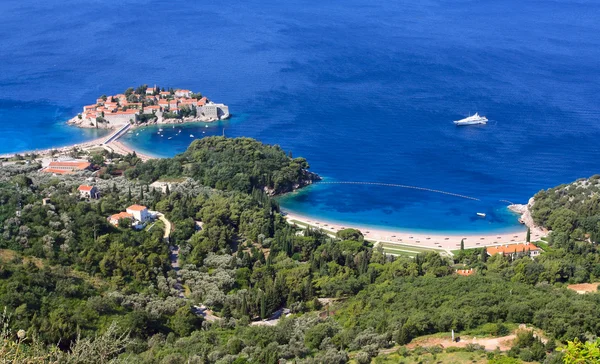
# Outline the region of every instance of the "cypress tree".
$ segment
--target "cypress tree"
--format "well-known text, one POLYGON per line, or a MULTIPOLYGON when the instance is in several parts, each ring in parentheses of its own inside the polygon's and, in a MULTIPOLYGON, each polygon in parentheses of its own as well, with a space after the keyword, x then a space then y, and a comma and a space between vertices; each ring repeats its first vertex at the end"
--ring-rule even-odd
POLYGON ((265 319, 266 317, 266 303, 265 294, 263 293, 261 293, 260 304, 260 315, 262 319, 265 319))
POLYGON ((461 239, 460 248, 461 251, 464 250, 464 239, 461 239))
POLYGON ((128 200, 131 201, 132 197, 131 191, 131 187, 129 187, 128 189, 128 193, 127 197, 128 195, 128 200))
POLYGON ((487 260, 487 255, 486 248, 482 248, 481 251, 480 257, 482 262, 486 262, 487 260))
POLYGON ((530 228, 527 229, 526 238, 526 242, 529 243, 530 241, 530 228))
POLYGON ((140 199, 142 200, 144 197, 144 190, 142 185, 140 188, 140 199))

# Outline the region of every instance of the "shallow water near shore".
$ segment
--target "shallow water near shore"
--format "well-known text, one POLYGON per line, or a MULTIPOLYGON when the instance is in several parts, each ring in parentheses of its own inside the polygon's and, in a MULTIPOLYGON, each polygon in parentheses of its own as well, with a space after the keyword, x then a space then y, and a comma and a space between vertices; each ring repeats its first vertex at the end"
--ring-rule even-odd
POLYGON ((538 190, 598 173, 600 129, 600 24, 596 20, 600 5, 595 2, 562 3, 492 2, 372 2, 352 0, 343 3, 230 1, 226 4, 172 4, 158 1, 84 4, 51 0, 37 10, 15 1, 0 3, 0 31, 23 36, 0 38, 0 47, 17 51, 1 55, 0 100, 33 104, 18 120, 32 135, 23 135, 23 127, 8 126, 5 117, 0 118, 4 152, 45 143, 38 135, 54 135, 52 123, 40 125, 32 115, 51 115, 50 120, 68 119, 101 94, 117 93, 141 83, 193 89, 229 106, 234 117, 220 125, 185 124, 182 138, 160 137, 152 127, 123 139, 129 146, 152 155, 171 156, 183 151, 192 139, 210 135, 242 136, 252 137, 307 158, 313 171, 334 182, 374 182, 414 186, 474 197, 479 201, 423 190, 360 184, 319 184, 279 199, 284 208, 306 215, 364 226, 440 232, 503 232, 523 229, 506 207, 508 201, 524 203, 538 190), (476 112, 489 117, 489 125, 456 128, 451 122, 476 112), (151 18, 153 32, 124 31, 125 25, 141 23, 151 18), (112 17, 89 21, 98 13, 110 13, 112 17), (56 117, 55 110, 42 105, 54 105, 65 114, 56 117), (476 215, 477 211, 488 214, 484 220, 476 215))

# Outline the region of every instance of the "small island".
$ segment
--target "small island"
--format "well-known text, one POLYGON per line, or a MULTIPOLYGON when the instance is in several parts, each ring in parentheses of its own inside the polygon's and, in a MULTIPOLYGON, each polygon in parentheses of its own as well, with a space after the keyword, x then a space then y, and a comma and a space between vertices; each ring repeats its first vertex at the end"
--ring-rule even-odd
POLYGON ((67 122, 68 124, 88 128, 118 128, 127 125, 137 126, 150 124, 196 122, 211 122, 225 119, 230 116, 228 106, 221 103, 214 103, 200 93, 196 93, 186 89, 166 89, 156 86, 150 87, 143 85, 135 89, 130 86, 124 93, 111 96, 103 95, 97 99, 95 104, 84 106, 82 112, 67 122))

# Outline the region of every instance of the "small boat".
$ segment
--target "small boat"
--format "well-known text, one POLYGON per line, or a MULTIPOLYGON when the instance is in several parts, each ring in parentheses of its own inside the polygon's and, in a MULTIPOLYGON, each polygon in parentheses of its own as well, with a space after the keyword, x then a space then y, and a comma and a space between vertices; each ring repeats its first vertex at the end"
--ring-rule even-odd
POLYGON ((162 132, 164 130, 161 128, 159 128, 159 131, 162 132))
POLYGON ((194 135, 192 134, 190 134, 190 138, 194 138, 194 135))
POLYGON ((140 133, 136 133, 136 136, 140 135, 138 134, 140 133))
POLYGON ((174 129, 175 127, 176 126, 171 127, 174 129))
POLYGON ((172 137, 169 137, 168 140, 172 139, 172 137))
POLYGON ((477 212, 477 215, 481 217, 486 217, 486 214, 485 213, 477 212))
POLYGON ((205 134, 204 130, 202 133, 205 134))
POLYGON ((208 125, 205 125, 206 128, 208 128, 208 125))
POLYGON ((161 134, 161 137, 163 137, 165 136, 161 134))

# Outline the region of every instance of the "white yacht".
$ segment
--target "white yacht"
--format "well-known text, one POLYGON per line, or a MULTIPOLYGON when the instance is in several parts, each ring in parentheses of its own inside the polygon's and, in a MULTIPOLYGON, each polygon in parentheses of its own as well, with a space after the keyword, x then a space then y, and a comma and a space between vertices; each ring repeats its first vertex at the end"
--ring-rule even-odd
POLYGON ((454 121, 454 124, 458 126, 463 125, 465 125, 486 124, 488 120, 485 116, 480 116, 477 112, 476 114, 460 120, 454 121))

